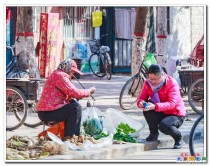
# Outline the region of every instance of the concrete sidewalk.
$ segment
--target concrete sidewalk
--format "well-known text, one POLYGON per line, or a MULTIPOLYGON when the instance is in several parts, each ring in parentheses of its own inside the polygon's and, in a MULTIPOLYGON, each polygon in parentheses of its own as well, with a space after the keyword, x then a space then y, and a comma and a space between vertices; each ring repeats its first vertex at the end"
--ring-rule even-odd
MULTIPOLYGON (((80 161, 85 160, 89 161, 94 160, 101 160, 112 161, 123 160, 136 161, 138 160, 143 161, 147 159, 156 160, 171 160, 175 162, 177 157, 182 153, 185 152, 189 154, 188 139, 190 131, 194 122, 199 115, 193 112, 189 106, 187 99, 187 96, 183 96, 185 103, 187 111, 187 116, 183 124, 180 128, 181 133, 182 131, 184 147, 181 150, 173 149, 174 142, 173 139, 169 136, 160 133, 159 141, 155 142, 147 142, 144 140, 149 135, 149 132, 147 124, 139 137, 140 143, 136 143, 114 144, 110 147, 100 148, 95 149, 86 151, 70 151, 63 155, 50 156, 42 160, 59 160, 74 161, 78 160, 80 161), (154 153, 154 156, 151 158, 143 156, 154 153)), ((95 99, 94 106, 98 108, 102 111, 106 111, 108 108, 112 108, 131 116, 133 118, 145 123, 146 124, 141 110, 139 108, 135 107, 130 110, 122 110, 119 105, 119 95, 122 88, 125 83, 131 76, 125 75, 114 75, 110 81, 105 78, 100 79, 92 75, 90 76, 83 76, 78 80, 87 88, 94 86, 96 87, 96 91, 93 95, 95 99)), ((16 130, 11 132, 7 131, 7 138, 15 134, 20 135, 25 135, 36 136, 42 130, 42 126, 35 128, 29 128, 25 126, 21 126, 20 128, 16 130)), ((79 100, 81 104, 83 109, 85 109, 88 99, 93 105, 93 100, 90 98, 79 100)), ((82 88, 81 87, 76 80, 72 80, 78 88, 82 88)))

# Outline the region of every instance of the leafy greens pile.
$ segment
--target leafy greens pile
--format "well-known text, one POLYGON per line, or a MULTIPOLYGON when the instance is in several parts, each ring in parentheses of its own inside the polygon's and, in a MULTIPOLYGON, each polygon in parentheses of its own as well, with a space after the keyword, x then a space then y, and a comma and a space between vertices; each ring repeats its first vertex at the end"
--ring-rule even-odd
POLYGON ((122 141, 126 142, 130 142, 135 143, 137 142, 135 139, 128 135, 130 133, 136 132, 136 130, 130 127, 128 124, 120 123, 117 127, 116 129, 117 131, 113 137, 114 140, 122 141))

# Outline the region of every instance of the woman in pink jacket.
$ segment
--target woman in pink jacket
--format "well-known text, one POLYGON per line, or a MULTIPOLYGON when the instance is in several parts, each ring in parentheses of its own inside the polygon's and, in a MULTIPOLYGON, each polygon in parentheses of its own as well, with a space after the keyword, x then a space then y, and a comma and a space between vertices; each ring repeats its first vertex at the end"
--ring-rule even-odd
POLYGON ((186 111, 183 100, 180 94, 179 86, 175 79, 165 73, 160 65, 154 65, 154 64, 150 66, 148 73, 148 79, 144 83, 143 87, 137 100, 137 106, 143 110, 143 114, 149 126, 150 134, 146 139, 148 141, 157 141, 159 134, 158 130, 167 135, 172 136, 175 142, 174 147, 176 149, 182 148, 182 137, 181 133, 178 129, 183 123, 185 115, 186 115, 186 111))
POLYGON ((81 114, 82 110, 81 105, 76 101, 85 97, 88 97, 96 91, 95 87, 91 87, 90 89, 78 89, 72 84, 71 79, 75 72, 82 74, 77 68, 77 65, 75 61, 70 59, 66 59, 59 64, 57 70, 53 71, 45 83, 40 99, 38 103, 37 108, 39 118, 43 121, 54 121, 59 122, 64 121, 65 123, 64 136, 64 140, 74 135, 79 135, 80 133, 81 114))

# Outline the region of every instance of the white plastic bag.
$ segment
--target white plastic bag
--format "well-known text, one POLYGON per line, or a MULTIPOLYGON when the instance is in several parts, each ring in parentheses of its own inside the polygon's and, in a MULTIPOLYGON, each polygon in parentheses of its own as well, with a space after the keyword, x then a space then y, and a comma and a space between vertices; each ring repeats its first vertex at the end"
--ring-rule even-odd
POLYGON ((85 140, 83 144, 81 145, 80 150, 85 150, 83 151, 97 148, 108 147, 106 146, 111 146, 113 142, 112 137, 113 139, 113 135, 111 134, 107 137, 106 137, 99 139, 97 144, 95 144, 88 140, 85 140))
POLYGON ((101 112, 100 113, 98 109, 94 107, 91 107, 83 111, 86 114, 84 115, 83 113, 82 118, 82 124, 84 128, 85 133, 90 135, 92 136, 96 136, 102 132, 103 130, 103 122, 104 118, 102 117, 104 117, 102 113, 101 112))
POLYGON ((105 111, 104 115, 105 113, 105 118, 106 120, 104 122, 104 128, 106 128, 108 132, 109 133, 113 133, 114 135, 115 131, 114 129, 113 131, 113 127, 115 130, 116 128, 120 123, 124 123, 129 125, 132 128, 139 132, 144 128, 144 123, 139 120, 137 120, 128 115, 125 114, 115 109, 109 108, 105 111), (108 118, 109 120, 109 121, 107 124, 106 121, 108 118))

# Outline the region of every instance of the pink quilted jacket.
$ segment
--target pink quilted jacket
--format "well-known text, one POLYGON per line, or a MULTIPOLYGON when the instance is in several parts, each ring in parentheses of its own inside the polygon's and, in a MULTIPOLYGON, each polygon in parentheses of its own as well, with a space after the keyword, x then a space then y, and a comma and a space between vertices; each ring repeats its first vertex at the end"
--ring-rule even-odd
MULTIPOLYGON (((171 115, 184 116, 186 115, 186 111, 184 103, 182 98, 180 94, 179 86, 175 79, 174 80, 171 76, 167 76, 165 85, 158 91, 158 94, 160 99, 160 103, 157 103, 155 104, 156 112, 163 112, 164 114, 171 115)), ((139 102, 142 100, 147 101, 149 97, 151 97, 153 93, 153 92, 149 84, 145 81, 143 87, 137 100, 137 106, 139 106, 139 102)))
POLYGON ((71 101, 72 98, 79 99, 84 98, 82 97, 87 97, 91 94, 90 93, 88 89, 77 89, 72 83, 70 79, 70 76, 61 70, 55 70, 50 76, 45 83, 40 99, 37 106, 37 110, 40 111, 52 111, 54 110, 62 107, 71 101))

